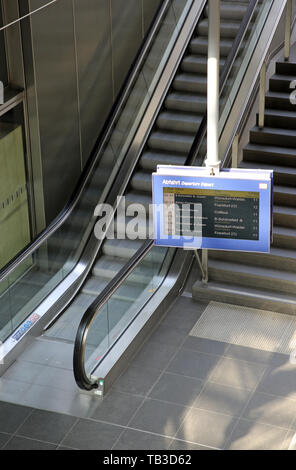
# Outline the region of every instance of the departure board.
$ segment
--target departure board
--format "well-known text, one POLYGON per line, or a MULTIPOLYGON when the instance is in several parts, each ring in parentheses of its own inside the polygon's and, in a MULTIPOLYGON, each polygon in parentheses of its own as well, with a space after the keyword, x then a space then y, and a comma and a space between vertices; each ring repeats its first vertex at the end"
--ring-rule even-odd
POLYGON ((157 173, 153 174, 154 239, 156 245, 189 248, 200 248, 220 250, 229 250, 263 252, 269 252, 272 239, 273 185, 273 172, 262 170, 229 170, 221 171, 217 176, 210 176, 205 168, 173 167, 160 166, 157 173))
POLYGON ((259 205, 260 203, 259 192, 221 191, 189 189, 176 189, 164 187, 163 192, 165 231, 166 235, 195 236, 200 236, 208 238, 222 238, 248 240, 259 240, 259 205), (202 208, 202 217, 201 215, 200 204, 202 208))

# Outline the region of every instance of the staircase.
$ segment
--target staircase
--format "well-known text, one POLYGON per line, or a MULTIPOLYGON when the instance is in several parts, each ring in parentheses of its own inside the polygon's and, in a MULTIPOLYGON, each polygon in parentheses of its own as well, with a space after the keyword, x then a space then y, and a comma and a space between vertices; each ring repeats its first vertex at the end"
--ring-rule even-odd
POLYGON ((290 83, 296 78, 296 63, 280 61, 276 64, 276 73, 271 78, 269 84, 269 90, 266 95, 265 128, 261 130, 256 126, 250 132, 250 141, 243 151, 243 160, 240 165, 241 168, 274 169, 274 236, 270 254, 214 251, 209 253, 209 282, 207 286, 198 281, 193 287, 193 297, 197 300, 213 300, 289 314, 296 314, 296 106, 291 104, 290 99, 291 90, 290 83))
MULTIPOLYGON (((191 147, 195 136, 207 108, 207 65, 208 43, 208 8, 206 8, 203 16, 199 22, 182 60, 148 140, 125 194, 127 208, 135 203, 143 205, 147 208, 152 202, 152 179, 151 174, 155 171, 158 164, 164 164, 183 165, 191 147)), ((79 306, 81 301, 85 308, 92 303, 95 298, 142 245, 143 240, 130 240, 127 227, 132 218, 116 219, 115 227, 119 229, 121 233, 127 233, 126 239, 106 239, 103 245, 102 250, 94 265, 91 273, 83 287, 81 292, 63 316, 65 327, 68 317, 73 324, 73 319, 84 312, 79 306)), ((248 6, 249 1, 225 1, 221 0, 221 57, 220 64, 222 68, 233 44, 248 6)), ((147 264, 141 263, 142 271, 137 271, 129 286, 120 300, 124 302, 126 312, 137 296, 137 289, 140 293, 151 278, 151 272, 155 272, 157 261, 148 259, 147 264)), ((47 334, 61 336, 65 339, 70 340, 75 328, 64 328, 58 331, 58 322, 47 334)), ((141 221, 141 227, 146 227, 146 236, 149 236, 149 221, 145 219, 141 221)), ((122 312, 114 317, 114 325, 118 320, 122 312)), ((166 249, 158 249, 160 253, 166 249)), ((159 263, 163 258, 160 254, 159 263)), ((117 300, 116 295, 112 298, 117 300)), ((77 318, 77 327, 79 322, 77 318)))

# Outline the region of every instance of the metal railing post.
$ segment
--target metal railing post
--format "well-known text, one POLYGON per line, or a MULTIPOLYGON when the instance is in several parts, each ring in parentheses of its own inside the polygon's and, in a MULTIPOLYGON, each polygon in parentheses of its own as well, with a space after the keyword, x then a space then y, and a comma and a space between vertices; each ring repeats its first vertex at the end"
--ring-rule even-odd
POLYGON ((290 57, 291 39, 291 33, 292 13, 292 0, 287 0, 286 18, 285 29, 285 46, 284 57, 285 61, 288 61, 290 57))
POLYGON ((264 62, 260 74, 260 80, 259 101, 259 120, 258 125, 260 129, 264 129, 265 119, 265 107, 266 87, 266 77, 267 67, 266 62, 264 62))
POLYGON ((239 141, 239 136, 240 135, 236 134, 233 140, 232 147, 232 168, 238 168, 238 159, 239 141))
POLYGON ((202 252, 202 274, 203 274, 202 278, 202 282, 203 284, 207 284, 209 279, 208 276, 208 251, 207 249, 203 249, 202 252))

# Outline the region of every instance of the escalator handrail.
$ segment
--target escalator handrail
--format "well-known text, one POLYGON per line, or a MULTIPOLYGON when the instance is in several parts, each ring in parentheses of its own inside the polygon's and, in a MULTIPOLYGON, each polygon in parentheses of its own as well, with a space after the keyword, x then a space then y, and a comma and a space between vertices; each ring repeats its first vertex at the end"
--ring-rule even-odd
MULTIPOLYGON (((77 334, 74 346, 73 367, 75 379, 80 388, 87 390, 91 390, 98 387, 97 382, 90 380, 86 373, 84 365, 84 360, 87 336, 93 321, 98 313, 122 284, 125 280, 133 271, 142 259, 146 257, 148 253, 154 246, 154 240, 147 240, 134 255, 117 274, 89 307, 83 316, 78 328, 77 334)), ((231 50, 224 65, 220 79, 220 96, 223 91, 232 67, 239 51, 242 42, 258 3, 258 0, 251 0, 244 17, 234 42, 234 46, 231 50)), ((202 121, 184 165, 191 166, 194 162, 206 133, 207 125, 207 114, 205 114, 202 121)))
POLYGON ((170 5, 170 0, 163 0, 159 7, 143 40, 135 59, 132 64, 125 80, 119 92, 97 140, 93 150, 69 200, 62 210, 46 228, 8 263, 0 269, 0 283, 6 278, 31 255, 55 232, 61 227, 71 214, 77 205, 84 190, 88 182, 93 170, 97 163, 103 147, 113 129, 113 125, 116 121, 121 111, 122 107, 132 88, 135 80, 145 60, 146 54, 153 42, 157 30, 161 24, 170 5))

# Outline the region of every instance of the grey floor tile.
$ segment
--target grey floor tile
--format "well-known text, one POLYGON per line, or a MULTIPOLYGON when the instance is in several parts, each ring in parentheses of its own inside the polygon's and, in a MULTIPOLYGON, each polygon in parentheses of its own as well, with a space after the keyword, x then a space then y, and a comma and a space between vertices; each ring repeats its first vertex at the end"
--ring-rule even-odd
POLYGON ((129 393, 137 395, 146 396, 149 391, 153 386, 158 379, 161 373, 161 371, 152 368, 150 369, 144 369, 139 367, 131 366, 117 379, 112 388, 129 393))
POLYGON ((15 436, 8 442, 6 446, 4 446, 3 450, 13 450, 11 451, 18 450, 54 450, 56 449, 56 445, 39 441, 34 440, 26 438, 15 436))
POLYGON ((226 447, 228 450, 281 450, 284 445, 286 444, 287 430, 263 424, 248 420, 241 419, 234 431, 226 447))
POLYGON ((180 377, 180 375, 173 374, 169 373, 165 373, 155 385, 150 394, 150 397, 156 399, 174 403, 181 405, 188 406, 192 406, 195 400, 199 394, 202 388, 203 384, 202 380, 185 377, 180 377))
POLYGON ((296 416, 296 401, 272 395, 264 394, 265 393, 255 392, 243 414, 243 418, 275 426, 289 429, 293 422, 296 416))
POLYGON ((164 437, 149 433, 146 432, 127 429, 122 435, 119 440, 114 447, 113 450, 165 450, 169 449, 170 444, 172 440, 171 438, 164 437))
POLYGON ((225 355, 225 356, 240 360, 265 364, 270 364, 274 357, 275 353, 246 347, 235 345, 230 345, 230 346, 225 355))
POLYGON ((100 420, 124 426, 126 426, 143 401, 143 397, 133 395, 113 390, 102 400, 91 417, 93 419, 100 420))
POLYGON ((29 417, 17 432, 17 435, 57 444, 61 442, 65 436, 70 430, 77 420, 77 418, 66 415, 39 410, 35 410, 29 417))
POLYGON ((286 436, 285 440, 282 447, 282 450, 296 450, 296 435, 295 431, 289 431, 286 436))
POLYGON ((184 349, 182 348, 177 354, 169 366, 167 371, 190 377, 196 378, 204 380, 209 378, 214 369, 217 365, 221 358, 218 356, 205 354, 190 350, 184 349))
MULTIPOLYGON (((18 404, 23 404, 22 400, 24 395, 30 388, 30 384, 26 383, 18 382, 7 380, 1 376, 0 385, 0 401, 18 404)), ((1 432, 1 427, 0 430, 1 432)))
POLYGON ((195 400, 194 407, 210 411, 217 412, 234 416, 240 416, 250 397, 251 393, 249 390, 230 387, 216 383, 208 382, 199 397, 195 400))
POLYGON ((4 445, 8 442, 9 438, 10 440, 12 436, 13 435, 9 434, 0 433, 0 450, 2 449, 4 445))
POLYGON ((174 355, 176 351, 175 345, 173 346, 152 341, 148 341, 138 353, 134 357, 131 364, 134 366, 144 368, 152 368, 157 369, 161 371, 166 368, 168 364, 174 355))
POLYGON ((71 370, 73 369, 73 344, 69 344, 58 341, 54 341, 46 339, 35 339, 25 350, 22 355, 22 361, 41 364, 71 370))
POLYGON ((171 328, 181 328, 184 332, 189 333, 200 317, 205 309, 207 305, 206 303, 200 303, 195 302, 190 298, 180 297, 174 304, 163 321, 163 325, 167 325, 171 328))
MULTIPOLYGON (((82 418, 88 418, 94 411, 97 405, 98 398, 89 394, 81 393, 76 386, 72 391, 65 392, 65 391, 54 387, 50 387, 35 385, 31 385, 19 398, 19 403, 25 406, 53 412, 65 414, 82 418)), ((19 385, 15 382, 10 382, 16 387, 19 385)))
POLYGON ((269 367, 261 381, 258 387, 258 391, 269 394, 280 396, 282 396, 296 400, 296 366, 288 363, 278 367, 277 366, 269 367))
POLYGON ((255 389, 262 378, 263 374, 266 369, 266 365, 262 364, 252 363, 237 360, 229 358, 223 358, 216 368, 211 376, 210 381, 219 383, 223 385, 230 386, 237 388, 253 390, 255 389))
POLYGON ((54 384, 55 387, 65 391, 73 391, 73 388, 76 388, 76 384, 74 378, 73 371, 63 369, 49 366, 45 366, 40 364, 27 362, 20 360, 14 363, 6 372, 3 377, 8 380, 12 380, 16 382, 23 382, 32 385, 38 385, 50 387, 54 384))
POLYGON ((212 448, 205 446, 195 444, 190 442, 182 441, 174 438, 170 446, 170 450, 174 450, 187 451, 191 450, 194 451, 208 450, 212 450, 212 448))
POLYGON ((61 444, 67 447, 72 447, 81 450, 110 450, 117 440, 122 432, 122 428, 117 426, 88 420, 80 420, 74 427, 61 444))
POLYGON ((58 446, 56 450, 63 451, 68 451, 79 450, 77 449, 64 446, 58 446))
POLYGON ((143 404, 129 425, 129 427, 163 435, 169 437, 173 437, 181 424, 186 414, 187 408, 174 404, 167 403, 155 400, 147 399, 143 404))
POLYGON ((186 416, 185 420, 177 434, 176 437, 183 440, 193 442, 200 445, 204 445, 215 448, 220 449, 224 448, 228 439, 237 423, 238 419, 231 416, 198 409, 191 409, 186 416))
POLYGON ((17 430, 24 422, 32 412, 33 410, 29 408, 16 405, 8 403, 0 402, 0 432, 9 433, 15 433, 17 430))
POLYGON ((210 354, 220 355, 224 355, 228 347, 229 349, 229 345, 230 344, 217 341, 191 336, 189 336, 186 340, 183 345, 183 348, 197 351, 210 354))
POLYGON ((187 336, 187 334, 183 329, 177 328, 171 328, 169 325, 165 324, 160 324, 156 329, 151 336, 150 341, 157 342, 159 342, 163 344, 167 344, 172 346, 179 347, 181 346, 187 336))

